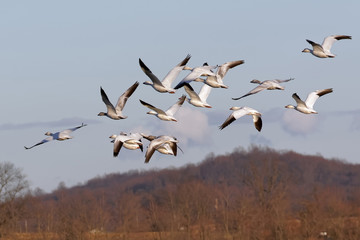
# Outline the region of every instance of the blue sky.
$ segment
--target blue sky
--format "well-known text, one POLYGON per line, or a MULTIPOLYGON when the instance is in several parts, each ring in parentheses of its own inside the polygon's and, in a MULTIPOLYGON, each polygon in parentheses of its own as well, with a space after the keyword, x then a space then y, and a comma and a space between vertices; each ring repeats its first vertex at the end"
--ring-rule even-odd
MULTIPOLYGON (((0 78, 3 91, 0 95, 0 106, 1 112, 0 129, 1 161, 10 161, 25 172, 32 187, 50 191, 56 188, 60 182, 73 186, 94 177, 116 172, 123 172, 133 169, 146 170, 155 168, 174 167, 201 162, 209 153, 226 154, 239 147, 246 149, 253 144, 270 147, 279 150, 292 150, 306 154, 315 154, 359 164, 360 120, 358 65, 360 31, 358 26, 360 3, 355 1, 195 1, 3 1, 0 4, 0 29, 1 33, 0 78), (207 62, 212 65, 243 59, 245 63, 229 71, 224 80, 230 89, 213 89, 207 102, 214 107, 210 109, 196 108, 186 102, 176 115, 178 122, 165 122, 145 113, 149 110, 140 104, 139 98, 165 110, 186 92, 182 89, 173 94, 160 94, 142 83, 149 79, 141 70, 138 63, 139 57, 160 79, 188 54, 193 55, 187 65, 193 68, 207 62), (121 131, 130 132, 140 131, 152 135, 170 134, 177 137, 184 152, 175 157, 155 153, 149 164, 144 164, 144 152, 122 149, 117 159, 112 157, 112 146, 108 137, 121 131), (111 101, 116 102, 118 97, 137 80, 141 83, 123 110, 128 119, 118 121, 96 116, 106 108, 100 97, 100 85, 106 91, 111 101), (304 99, 310 91, 332 87, 335 91, 319 99, 315 105, 318 115, 303 115, 293 110, 283 108, 288 104, 295 104, 291 96, 295 92, 304 99), (338 56, 333 59, 320 59, 300 51, 310 46, 305 39, 321 43, 325 37, 334 34, 352 35, 353 39, 337 41, 331 51, 338 56), (221 131, 217 127, 229 116, 231 106, 250 106, 263 114, 263 128, 260 133, 255 130, 249 116, 240 119, 221 131), (255 86, 250 80, 285 79, 293 76, 294 81, 284 83, 285 91, 264 91, 237 101, 230 99, 245 94, 255 86), (46 137, 43 133, 50 131, 54 132, 80 125, 83 121, 89 125, 73 133, 74 139, 62 142, 50 142, 27 151, 22 147, 33 145, 46 137)), ((187 74, 183 71, 175 82, 179 81, 187 74)), ((193 83, 194 89, 199 89, 202 83, 193 83)))

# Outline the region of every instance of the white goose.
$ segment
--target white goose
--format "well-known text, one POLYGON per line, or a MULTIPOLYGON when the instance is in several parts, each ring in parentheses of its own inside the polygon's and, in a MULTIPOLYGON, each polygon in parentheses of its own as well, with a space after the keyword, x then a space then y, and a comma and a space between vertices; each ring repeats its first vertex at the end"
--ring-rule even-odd
POLYGON ((228 86, 223 83, 223 79, 228 71, 228 70, 233 68, 244 63, 244 60, 239 60, 235 61, 230 61, 223 64, 219 66, 215 75, 216 76, 212 76, 212 75, 206 77, 206 79, 199 78, 195 79, 195 81, 202 82, 214 88, 228 88, 228 86))
MULTIPOLYGON (((176 156, 178 151, 173 149, 173 144, 175 143, 164 143, 156 148, 157 151, 163 154, 172 155, 176 156)), ((150 135, 146 135, 142 133, 141 134, 143 137, 144 138, 150 141, 151 141, 157 138, 156 136, 150 135)), ((183 153, 183 151, 177 144, 177 148, 183 153)))
POLYGON ((190 98, 189 100, 187 97, 188 102, 194 106, 199 107, 213 108, 206 102, 206 101, 211 91, 211 89, 213 88, 206 84, 203 84, 202 89, 201 87, 200 91, 198 95, 191 86, 190 84, 186 83, 184 83, 184 87, 190 98))
POLYGON ((177 65, 172 69, 169 72, 164 78, 161 82, 151 71, 142 61, 139 57, 139 63, 142 70, 151 80, 153 82, 145 81, 143 84, 152 86, 156 91, 163 93, 167 92, 171 93, 175 93, 175 89, 171 88, 171 85, 173 82, 184 68, 187 63, 191 57, 191 55, 187 55, 185 59, 183 60, 177 65))
POLYGON ((100 90, 102 99, 106 106, 107 110, 107 112, 101 112, 97 115, 99 116, 106 116, 112 119, 116 120, 128 118, 122 114, 123 109, 128 99, 133 93, 135 91, 139 84, 139 82, 136 82, 120 96, 117 103, 115 107, 114 106, 109 100, 104 90, 100 86, 100 90))
POLYGON ((160 109, 155 107, 152 105, 140 100, 141 104, 151 109, 151 111, 147 112, 147 114, 154 115, 160 119, 160 120, 169 121, 173 121, 177 122, 176 118, 174 116, 175 114, 180 108, 184 102, 186 98, 186 97, 184 94, 179 100, 178 102, 171 106, 168 110, 164 111, 160 109))
POLYGON ((336 41, 344 39, 352 39, 352 37, 347 35, 332 35, 327 37, 326 37, 321 45, 310 40, 306 39, 307 42, 312 45, 313 49, 306 48, 301 52, 310 53, 319 58, 333 58, 336 56, 330 52, 332 46, 336 41))
POLYGON ((123 146, 128 149, 132 150, 139 149, 142 151, 143 151, 143 145, 141 141, 142 135, 139 133, 133 133, 129 135, 125 133, 122 132, 118 135, 112 135, 108 138, 110 138, 114 140, 110 141, 114 143, 113 154, 114 157, 117 157, 122 147, 123 146))
POLYGON ((168 154, 176 156, 177 154, 177 145, 178 141, 175 137, 163 135, 156 137, 149 135, 151 136, 147 136, 143 134, 142 135, 143 137, 151 141, 150 142, 150 143, 147 150, 145 154, 145 163, 148 163, 156 149, 157 150, 161 153, 166 154, 168 154))
POLYGON ((285 108, 294 109, 302 113, 307 114, 317 114, 317 111, 314 110, 313 107, 317 99, 322 96, 329 93, 333 92, 332 88, 328 88, 330 89, 317 90, 308 94, 307 98, 305 101, 305 102, 299 98, 299 97, 295 92, 292 96, 295 100, 297 104, 297 106, 290 105, 290 104, 285 106, 285 108))
POLYGON ((199 67, 191 68, 186 66, 184 69, 185 70, 190 70, 191 72, 182 80, 174 87, 174 89, 178 89, 184 86, 185 83, 189 83, 196 80, 201 76, 215 76, 215 73, 211 70, 216 68, 219 66, 210 66, 206 63, 203 64, 205 65, 199 67))
POLYGON ((229 115, 229 116, 219 128, 220 128, 220 130, 224 129, 226 127, 237 119, 246 115, 250 115, 252 116, 255 128, 260 132, 262 128, 262 124, 261 113, 256 110, 249 107, 243 106, 245 107, 231 107, 230 110, 233 110, 232 114, 229 115))
POLYGON ((236 98, 231 98, 234 100, 238 100, 242 98, 250 95, 255 94, 263 90, 284 90, 284 86, 283 88, 279 83, 286 82, 293 80, 295 78, 291 78, 284 80, 280 80, 276 79, 274 80, 270 80, 260 81, 256 79, 254 79, 249 83, 253 83, 260 84, 246 94, 240 97, 236 98))
POLYGON ((30 149, 36 146, 46 143, 50 141, 55 140, 61 141, 70 139, 74 138, 70 135, 73 131, 88 125, 81 123, 83 124, 77 127, 64 130, 56 133, 46 132, 45 135, 50 136, 44 139, 40 142, 30 147, 23 146, 27 149, 30 149))

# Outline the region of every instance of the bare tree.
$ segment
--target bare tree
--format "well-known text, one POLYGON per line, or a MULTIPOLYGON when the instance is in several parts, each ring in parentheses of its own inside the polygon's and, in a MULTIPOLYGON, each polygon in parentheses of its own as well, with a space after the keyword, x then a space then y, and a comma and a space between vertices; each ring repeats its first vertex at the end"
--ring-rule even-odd
POLYGON ((0 236, 10 231, 14 226, 18 218, 23 212, 23 201, 20 200, 24 197, 28 189, 29 185, 27 181, 19 168, 16 168, 13 163, 7 162, 0 162, 0 236))

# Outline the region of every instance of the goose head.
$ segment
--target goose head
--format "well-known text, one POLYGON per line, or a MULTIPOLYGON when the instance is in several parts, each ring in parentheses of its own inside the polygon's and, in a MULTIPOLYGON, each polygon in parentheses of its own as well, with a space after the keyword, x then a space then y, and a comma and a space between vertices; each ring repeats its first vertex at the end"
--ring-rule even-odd
POLYGON ((152 111, 148 111, 147 114, 152 115, 157 115, 157 113, 155 111, 151 110, 152 111))
POLYGON ((254 83, 261 84, 261 81, 257 80, 258 79, 254 79, 250 81, 250 83, 254 83))
POLYGON ((114 139, 118 136, 114 134, 109 137, 109 138, 114 139))
POLYGON ((183 68, 183 70, 190 70, 190 71, 194 69, 185 65, 183 68))
POLYGON ((233 111, 241 109, 240 107, 234 107, 236 106, 232 107, 231 106, 230 110, 234 110, 233 111))
POLYGON ((295 106, 294 106, 290 104, 289 104, 284 107, 290 109, 295 109, 295 106))
POLYGON ((153 83, 149 81, 146 81, 142 83, 145 85, 153 85, 153 83))
POLYGON ((313 51, 308 48, 306 48, 301 52, 310 53, 312 52, 313 51))

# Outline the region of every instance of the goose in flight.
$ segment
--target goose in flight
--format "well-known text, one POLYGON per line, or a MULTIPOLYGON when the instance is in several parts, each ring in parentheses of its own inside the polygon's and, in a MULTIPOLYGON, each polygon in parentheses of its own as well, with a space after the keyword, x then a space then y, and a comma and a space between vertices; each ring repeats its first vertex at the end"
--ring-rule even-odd
POLYGON ((279 83, 286 82, 293 80, 295 78, 288 78, 290 79, 282 80, 277 80, 279 79, 271 80, 260 81, 256 79, 255 79, 249 82, 251 83, 254 83, 259 84, 259 85, 246 94, 240 97, 236 98, 231 98, 234 100, 238 100, 242 98, 250 95, 255 94, 261 91, 266 89, 269 90, 284 90, 284 86, 283 88, 279 83))
POLYGON ((219 66, 210 66, 206 63, 204 63, 203 66, 192 68, 186 66, 184 69, 186 70, 190 70, 191 72, 182 80, 174 87, 174 89, 178 89, 184 86, 185 83, 189 83, 192 81, 198 81, 200 80, 196 80, 201 76, 215 76, 215 73, 211 70, 216 68, 219 66))
MULTIPOLYGON (((173 150, 172 148, 172 144, 174 143, 165 143, 156 148, 157 151, 163 154, 172 155, 176 156, 177 154, 177 150, 173 150)), ((156 136, 150 135, 141 134, 143 137, 144 138, 150 141, 151 141, 157 138, 156 136)), ((182 149, 177 145, 177 148, 183 153, 184 153, 182 149)))
POLYGON ((117 157, 122 147, 123 146, 128 149, 132 150, 139 149, 142 151, 143 151, 143 145, 141 140, 142 136, 140 133, 133 133, 128 135, 128 134, 122 132, 118 135, 112 135, 108 138, 110 138, 114 140, 110 141, 114 143, 113 154, 114 157, 117 157))
POLYGON ((306 48, 301 52, 310 53, 319 58, 333 58, 336 56, 330 52, 332 46, 336 41, 344 39, 352 39, 352 37, 347 35, 332 35, 325 38, 324 39, 322 44, 321 45, 310 40, 306 39, 307 42, 312 45, 313 49, 306 48))
POLYGON ((231 107, 230 110, 234 110, 233 111, 220 127, 219 127, 221 131, 223 129, 236 120, 241 117, 246 115, 250 115, 252 116, 255 128, 260 132, 262 128, 262 124, 261 113, 256 110, 249 107, 243 106, 245 107, 231 107))
POLYGON ((307 98, 305 101, 301 100, 297 94, 298 93, 294 93, 292 96, 295 100, 297 104, 297 106, 290 105, 290 104, 285 106, 285 108, 294 109, 302 113, 307 114, 315 114, 318 112, 314 110, 313 107, 317 99, 322 96, 329 93, 333 92, 332 88, 328 88, 330 89, 317 90, 308 94, 307 98))
POLYGON ((176 112, 177 112, 184 102, 186 98, 186 97, 184 94, 179 100, 178 102, 171 106, 168 110, 164 111, 160 109, 155 107, 152 105, 140 100, 141 104, 151 109, 151 111, 147 112, 147 114, 154 115, 160 119, 166 121, 173 121, 177 122, 176 118, 174 116, 176 112))
POLYGON ((123 109, 128 99, 133 93, 135 91, 139 84, 139 82, 136 82, 120 96, 115 107, 114 106, 109 100, 104 90, 100 86, 100 90, 102 99, 106 106, 107 110, 107 112, 101 112, 97 115, 99 116, 106 116, 112 119, 116 120, 128 118, 122 114, 123 109))
POLYGON ((200 90, 199 94, 196 93, 189 83, 184 83, 184 87, 190 98, 189 100, 187 97, 188 102, 194 106, 199 107, 213 108, 206 102, 206 101, 211 91, 211 89, 213 88, 206 84, 203 84, 202 88, 200 90))
POLYGON ((244 60, 238 60, 236 61, 230 61, 223 64, 219 66, 215 75, 216 76, 211 75, 206 77, 206 79, 199 78, 195 79, 195 81, 202 82, 214 88, 228 88, 228 86, 223 83, 223 79, 228 71, 228 70, 233 68, 244 63, 244 60))
POLYGON ((82 125, 72 128, 61 131, 56 133, 46 132, 45 135, 50 136, 44 139, 40 142, 30 147, 23 146, 27 149, 27 150, 39 145, 46 143, 50 141, 55 140, 61 141, 71 139, 73 138, 70 134, 74 131, 85 126, 87 126, 86 124, 82 123, 82 125))
POLYGON ((173 82, 184 68, 191 57, 192 56, 188 54, 185 59, 180 62, 180 63, 170 70, 168 74, 167 74, 161 82, 151 71, 142 61, 139 57, 139 63, 142 70, 151 80, 153 82, 147 81, 146 80, 143 84, 152 86, 156 91, 163 93, 167 92, 171 93, 175 93, 175 89, 171 88, 171 85, 173 82))
POLYGON ((150 141, 150 143, 147 150, 145 154, 145 163, 149 163, 150 159, 155 151, 156 150, 160 152, 160 153, 172 155, 176 156, 177 154, 177 150, 178 146, 177 145, 178 141, 175 137, 163 135, 157 137, 153 136, 147 136, 143 134, 142 135, 142 136, 150 141))

